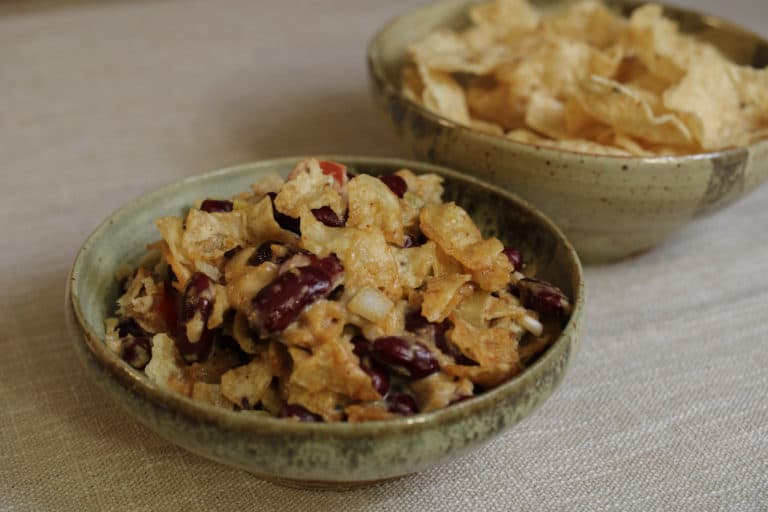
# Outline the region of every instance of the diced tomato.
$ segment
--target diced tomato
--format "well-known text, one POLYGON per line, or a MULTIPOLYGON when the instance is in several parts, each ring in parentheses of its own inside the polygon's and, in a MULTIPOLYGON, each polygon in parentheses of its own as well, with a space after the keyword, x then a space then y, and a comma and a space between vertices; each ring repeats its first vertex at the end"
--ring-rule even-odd
POLYGON ((342 164, 336 162, 330 161, 320 161, 319 164, 324 174, 332 176, 341 187, 346 183, 347 179, 346 172, 346 166, 342 164))

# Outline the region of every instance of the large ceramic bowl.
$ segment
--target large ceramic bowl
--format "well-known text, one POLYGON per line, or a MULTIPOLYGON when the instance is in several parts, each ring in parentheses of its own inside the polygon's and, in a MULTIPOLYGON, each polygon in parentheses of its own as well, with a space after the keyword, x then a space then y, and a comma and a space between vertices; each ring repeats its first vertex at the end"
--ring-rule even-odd
POLYGON ((147 243, 159 238, 152 220, 163 215, 181 215, 197 199, 209 196, 228 196, 243 190, 266 172, 275 171, 286 174, 299 159, 292 158, 255 163, 202 175, 169 185, 132 202, 106 219, 82 246, 72 267, 66 298, 66 313, 74 347, 86 371, 127 413, 169 441, 205 457, 246 470, 262 478, 300 486, 352 486, 413 473, 456 456, 508 428, 526 416, 552 393, 562 378, 576 347, 583 302, 582 275, 577 255, 558 229, 545 217, 509 192, 437 166, 398 160, 333 156, 325 158, 343 162, 353 170, 380 174, 407 167, 418 173, 433 172, 445 177, 446 198, 465 206, 485 232, 521 248, 526 258, 535 258, 541 276, 559 286, 574 300, 573 315, 559 338, 532 366, 514 379, 476 398, 436 412, 399 419, 358 424, 337 423, 333 424, 302 423, 223 410, 198 403, 159 387, 114 355, 103 343, 103 319, 111 313, 118 291, 113 272, 120 264, 137 262, 147 243))
MULTIPOLYGON (((407 13, 388 24, 373 38, 368 51, 368 63, 374 97, 393 124, 402 141, 417 158, 458 169, 510 189, 540 208, 554 220, 573 243, 583 262, 594 263, 620 259, 649 249, 673 233, 699 213, 717 209, 744 195, 768 176, 768 139, 741 148, 693 156, 651 158, 602 156, 564 151, 511 141, 503 137, 484 134, 441 117, 404 98, 400 92, 400 72, 405 61, 408 46, 438 28, 461 28, 469 23, 466 12, 472 0, 443 0, 407 13)), ((734 61, 759 67, 768 65, 768 42, 723 20, 677 8, 665 7, 665 14, 679 21, 683 31, 713 43, 734 61)), ((558 8, 572 2, 568 0, 531 0, 543 9, 558 8)), ((640 3, 609 0, 608 5, 626 14, 640 3)))

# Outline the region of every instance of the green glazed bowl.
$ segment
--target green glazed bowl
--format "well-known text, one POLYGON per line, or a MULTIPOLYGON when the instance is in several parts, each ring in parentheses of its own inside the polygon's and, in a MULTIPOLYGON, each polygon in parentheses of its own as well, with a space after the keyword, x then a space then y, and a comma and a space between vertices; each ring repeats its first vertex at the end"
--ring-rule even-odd
MULTIPOLYGON (((460 125, 427 110, 407 99, 400 93, 400 72, 406 60, 408 45, 439 28, 461 28, 469 23, 466 12, 472 0, 444 0, 411 11, 389 23, 373 38, 368 50, 368 65, 373 95, 377 104, 390 120, 405 146, 418 158, 464 171, 509 189, 530 201, 553 219, 573 243, 584 263, 598 263, 621 259, 650 249, 672 234, 699 213, 715 211, 742 196, 768 177, 768 139, 745 147, 710 153, 676 157, 620 157, 571 152, 512 141, 500 136, 488 135, 460 125)), ((764 68, 768 62, 768 42, 723 20, 677 8, 665 7, 665 14, 679 22, 682 30, 712 43, 735 62, 764 68)), ((607 0, 607 5, 627 14, 641 3, 616 0, 607 0)), ((543 9, 561 8, 574 0, 531 0, 543 9)))
POLYGON ((110 216, 89 237, 76 256, 66 291, 66 314, 73 344, 86 372, 131 416, 169 441, 209 459, 249 471, 259 477, 289 485, 308 487, 349 487, 407 475, 452 458, 498 434, 524 418, 556 389, 576 348, 583 303, 583 279, 579 260, 569 242, 547 218, 507 191, 443 168, 404 160, 331 156, 325 158, 345 163, 352 171, 385 174, 406 167, 417 173, 438 173, 445 178, 446 200, 453 200, 467 209, 487 235, 495 235, 521 249, 526 259, 535 259, 540 276, 561 287, 573 300, 574 308, 571 319, 558 339, 530 368, 508 382, 480 396, 439 411, 400 419, 357 424, 302 423, 224 410, 196 402, 158 386, 117 357, 103 344, 103 320, 111 314, 119 290, 113 274, 120 264, 135 264, 145 250, 145 245, 160 237, 152 221, 164 215, 182 215, 197 198, 233 196, 269 171, 286 175, 300 158, 289 158, 260 162, 213 172, 174 183, 133 201, 110 216))

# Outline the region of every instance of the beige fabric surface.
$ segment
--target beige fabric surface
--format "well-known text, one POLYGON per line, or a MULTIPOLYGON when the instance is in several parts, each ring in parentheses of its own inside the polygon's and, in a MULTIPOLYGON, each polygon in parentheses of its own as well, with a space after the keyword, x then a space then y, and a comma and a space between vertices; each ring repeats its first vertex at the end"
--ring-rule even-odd
MULTIPOLYGON (((499 438, 459 460, 398 482, 344 493, 310 492, 281 488, 185 452, 164 441, 123 414, 82 375, 63 328, 63 298, 66 273, 80 243, 111 210, 162 183, 221 166, 270 157, 321 152, 405 156, 370 102, 365 75, 364 45, 377 26, 418 1, 145 1, 13 2, 0 4, 0 371, 0 510, 367 510, 404 512, 422 510, 699 510, 768 511, 768 208, 768 185, 719 215, 700 219, 654 251, 630 261, 587 269, 588 297, 582 347, 560 389, 535 414, 499 438)), ((768 11, 763 0, 683 2, 723 14, 758 31, 768 32, 768 11)))

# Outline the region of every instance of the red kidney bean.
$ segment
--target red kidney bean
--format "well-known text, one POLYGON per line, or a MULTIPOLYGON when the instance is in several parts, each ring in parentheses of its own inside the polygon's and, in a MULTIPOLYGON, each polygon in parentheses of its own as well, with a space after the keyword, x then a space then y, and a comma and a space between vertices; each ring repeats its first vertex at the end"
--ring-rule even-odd
POLYGON ((179 317, 179 295, 173 286, 171 280, 166 280, 163 284, 163 293, 155 296, 153 307, 163 320, 165 324, 165 330, 171 337, 175 337, 178 331, 179 317))
POLYGON ((508 259, 512 265, 514 270, 518 270, 522 268, 523 262, 522 253, 518 249, 511 247, 505 247, 502 252, 508 259))
POLYGON ((411 395, 404 393, 397 394, 394 394, 389 396, 386 401, 388 406, 388 411, 394 413, 402 415, 412 415, 418 413, 418 406, 415 400, 411 395))
POLYGON ((360 358, 369 357, 371 350, 371 343, 361 335, 356 335, 350 340, 354 347, 352 352, 360 358))
POLYGON ((233 202, 228 200, 205 199, 201 204, 200 210, 211 213, 216 212, 231 212, 233 209, 233 202))
POLYGON ((214 333, 205 326, 212 311, 215 298, 214 282, 206 275, 197 271, 190 279, 185 290, 179 314, 180 321, 175 339, 182 356, 187 362, 204 361, 210 354, 214 339, 214 333), (186 329, 187 322, 191 321, 197 314, 203 324, 200 339, 194 342, 188 339, 186 329))
POLYGON ((134 319, 130 318, 118 324, 118 334, 122 339, 130 334, 136 337, 147 335, 146 333, 138 324, 134 319))
POLYGON ((296 419, 302 422, 323 422, 323 418, 320 416, 311 412, 302 406, 297 404, 284 404, 278 414, 279 418, 291 418, 296 419))
POLYGON ((341 227, 345 226, 347 220, 346 216, 339 217, 329 206, 324 206, 320 208, 312 209, 312 213, 317 220, 327 226, 332 227, 341 227))
POLYGON ((340 261, 334 253, 324 258, 320 258, 313 254, 307 254, 308 257, 312 265, 316 265, 324 271, 333 282, 343 273, 343 267, 340 261))
POLYGON ((477 365, 477 363, 467 357, 454 345, 447 340, 445 334, 450 326, 449 320, 445 320, 440 323, 430 323, 422 316, 417 309, 406 314, 405 325, 405 330, 424 336, 428 336, 432 338, 436 346, 444 353, 454 358, 457 364, 468 365, 477 365))
POLYGON ((545 281, 531 278, 526 278, 518 281, 517 285, 520 293, 520 297, 524 306, 537 312, 543 318, 560 318, 565 317, 570 305, 569 301, 560 289, 545 281))
POLYGON ((144 336, 135 337, 131 336, 122 341, 122 347, 121 358, 133 367, 140 370, 144 369, 150 360, 152 352, 151 347, 151 343, 148 337, 144 336))
POLYGON ((388 175, 384 175, 379 177, 380 180, 385 183, 390 190, 399 198, 402 198, 407 190, 407 185, 404 179, 400 176, 393 174, 388 175))
POLYGON ((427 238, 422 234, 417 235, 419 236, 405 235, 403 243, 402 248, 408 248, 415 247, 423 245, 427 242, 427 238))
POLYGON ((273 216, 275 220, 281 228, 292 232, 299 235, 301 234, 300 229, 300 220, 282 213, 277 210, 274 205, 274 200, 277 194, 274 191, 267 194, 272 199, 273 212, 273 216))
POLYGON ((401 373, 417 379, 425 377, 439 370, 439 365, 435 357, 424 345, 417 343, 411 343, 401 338, 391 336, 377 339, 373 342, 371 356, 378 362, 401 373))
POLYGON ((362 370, 370 376, 373 386, 381 396, 385 396, 389 390, 390 386, 390 380, 388 372, 384 369, 376 365, 369 366, 361 364, 362 370))
POLYGON ((249 319, 252 327, 264 329, 269 332, 281 331, 297 318, 305 307, 321 297, 327 296, 335 287, 336 279, 343 269, 336 256, 332 255, 325 258, 319 259, 315 257, 313 264, 304 267, 294 268, 280 275, 269 284, 260 290, 251 302, 253 313, 249 319))
POLYGON ((256 251, 252 254, 247 263, 252 266, 257 266, 268 261, 278 264, 283 262, 289 258, 293 253, 292 251, 288 251, 284 256, 278 256, 274 254, 273 247, 274 245, 283 246, 281 243, 273 240, 269 240, 260 244, 256 251))

